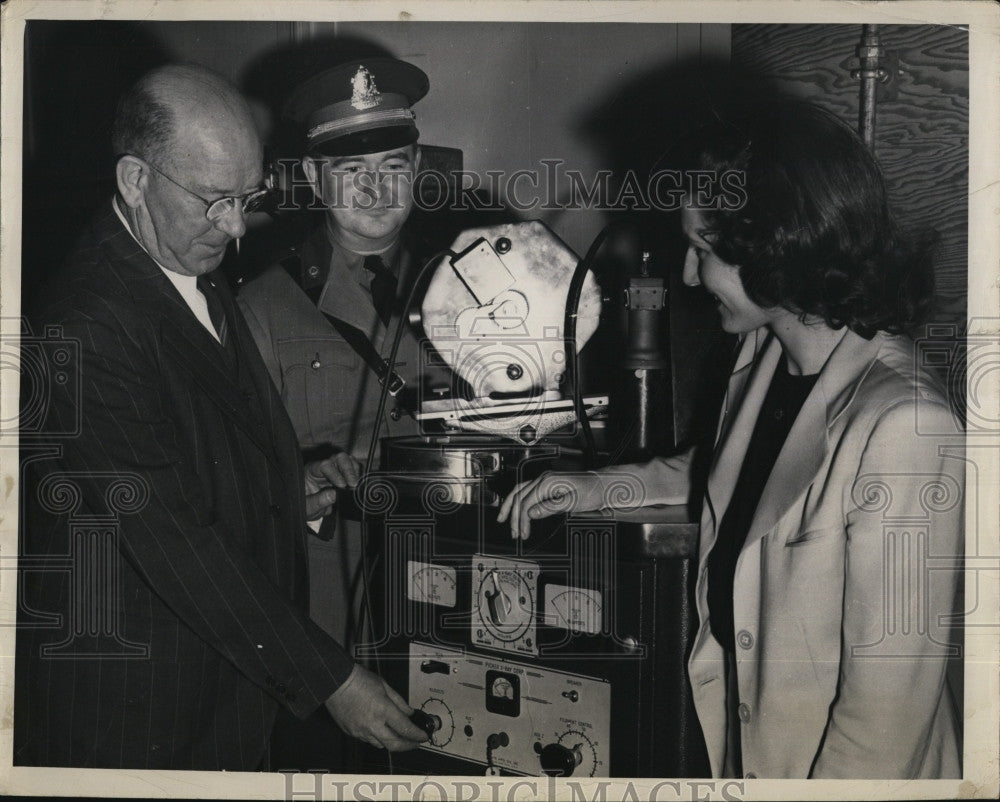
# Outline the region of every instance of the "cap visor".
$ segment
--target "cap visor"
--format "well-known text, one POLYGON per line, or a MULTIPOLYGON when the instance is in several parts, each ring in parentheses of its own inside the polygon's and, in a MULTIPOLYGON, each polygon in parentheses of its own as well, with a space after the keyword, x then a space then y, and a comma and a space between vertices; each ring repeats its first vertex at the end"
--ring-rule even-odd
POLYGON ((417 141, 419 133, 416 127, 412 125, 386 127, 357 132, 312 144, 309 149, 312 153, 327 156, 340 156, 363 155, 386 151, 407 146, 417 141))

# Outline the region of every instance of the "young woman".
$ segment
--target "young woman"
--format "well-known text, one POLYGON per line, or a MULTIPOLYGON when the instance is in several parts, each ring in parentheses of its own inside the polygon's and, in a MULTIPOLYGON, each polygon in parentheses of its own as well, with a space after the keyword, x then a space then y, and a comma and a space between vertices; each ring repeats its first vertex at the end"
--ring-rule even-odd
MULTIPOLYGON (((961 776, 961 721, 949 683, 949 616, 957 613, 958 561, 963 549, 964 465, 961 455, 963 437, 940 386, 920 369, 909 336, 930 301, 931 283, 927 250, 904 242, 890 214, 880 170, 862 141, 837 118, 813 106, 798 103, 766 107, 701 132, 694 168, 715 172, 717 191, 689 198, 680 218, 688 242, 683 281, 713 294, 724 329, 743 338, 725 397, 703 506, 697 596, 700 625, 687 668, 714 775, 755 777, 928 778, 961 776)), ((583 474, 547 475, 518 486, 503 504, 498 520, 510 518, 514 537, 528 537, 530 520, 559 512, 614 506, 612 486, 624 477, 642 483, 645 503, 684 503, 689 491, 686 456, 583 474)))

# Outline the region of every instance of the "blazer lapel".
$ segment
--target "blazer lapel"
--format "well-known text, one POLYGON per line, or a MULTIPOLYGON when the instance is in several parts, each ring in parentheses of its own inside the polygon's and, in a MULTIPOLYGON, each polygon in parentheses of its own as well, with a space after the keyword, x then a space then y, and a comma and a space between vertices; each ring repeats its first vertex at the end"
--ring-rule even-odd
POLYGON ((746 543, 750 544, 767 533, 813 481, 827 457, 829 426, 851 401, 858 384, 871 367, 881 345, 881 334, 868 341, 848 330, 831 354, 796 419, 768 479, 747 535, 746 543))
POLYGON ((708 481, 707 494, 714 517, 718 520, 728 506, 746 454, 747 447, 781 352, 778 340, 764 330, 759 330, 750 334, 744 342, 729 382, 713 462, 708 481))

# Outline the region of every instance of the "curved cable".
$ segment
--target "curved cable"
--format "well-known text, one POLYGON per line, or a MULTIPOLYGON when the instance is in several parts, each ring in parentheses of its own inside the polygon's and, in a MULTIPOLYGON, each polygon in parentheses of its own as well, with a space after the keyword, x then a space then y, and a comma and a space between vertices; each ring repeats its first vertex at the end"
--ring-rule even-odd
POLYGON ((573 399, 573 407, 584 436, 583 461, 585 470, 591 470, 597 466, 597 451, 592 430, 584 407, 582 388, 578 379, 578 354, 576 346, 576 334, 579 303, 587 272, 592 269, 592 265, 599 250, 612 230, 624 224, 635 225, 633 220, 619 220, 608 223, 594 239, 586 254, 578 263, 572 277, 567 295, 564 322, 564 347, 567 363, 566 379, 573 399))
MULTIPOLYGON (((394 369, 395 362, 405 327, 408 321, 409 310, 418 289, 431 265, 435 264, 446 256, 457 256, 449 249, 444 249, 437 252, 424 262, 414 281, 411 286, 399 320, 397 324, 390 353, 387 358, 390 370, 394 369)), ((365 475, 371 472, 385 408, 387 402, 389 381, 385 381, 382 385, 378 406, 365 466, 365 475)))

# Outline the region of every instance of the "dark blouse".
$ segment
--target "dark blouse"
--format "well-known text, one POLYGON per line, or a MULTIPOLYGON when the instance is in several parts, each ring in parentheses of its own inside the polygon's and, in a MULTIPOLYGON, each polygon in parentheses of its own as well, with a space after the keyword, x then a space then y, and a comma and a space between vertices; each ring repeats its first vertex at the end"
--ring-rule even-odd
POLYGON ((767 480, 796 417, 819 375, 795 376, 788 373, 786 358, 783 354, 776 369, 758 417, 732 498, 723 517, 716 542, 709 556, 707 596, 712 632, 718 643, 730 652, 735 651, 733 604, 733 587, 736 564, 767 480))

